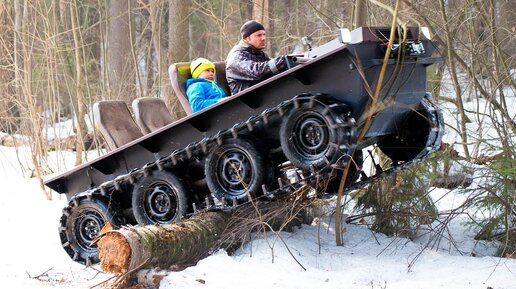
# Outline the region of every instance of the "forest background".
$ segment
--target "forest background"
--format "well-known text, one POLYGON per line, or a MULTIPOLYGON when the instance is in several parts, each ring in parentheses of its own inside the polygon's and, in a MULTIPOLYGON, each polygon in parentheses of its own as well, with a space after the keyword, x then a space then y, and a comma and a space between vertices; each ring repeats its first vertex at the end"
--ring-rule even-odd
POLYGON ((494 229, 502 228, 507 240, 516 238, 514 223, 516 216, 515 146, 516 122, 507 108, 506 95, 516 92, 516 0, 347 0, 282 0, 245 1, 241 0, 110 0, 0 0, 0 145, 9 146, 30 145, 33 163, 24 164, 27 174, 36 177, 48 199, 52 199, 52 192, 44 188, 42 180, 49 174, 65 170, 65 162, 49 162, 48 154, 51 150, 58 154, 70 149, 76 152, 75 166, 92 158, 87 152, 103 148, 103 139, 92 129, 89 111, 93 103, 100 100, 121 99, 129 103, 137 97, 162 97, 177 120, 185 115, 172 91, 167 71, 169 64, 205 57, 215 61, 224 60, 229 50, 239 39, 239 28, 247 19, 256 19, 265 25, 268 36, 267 53, 272 56, 303 50, 301 37, 310 36, 315 46, 335 38, 335 29, 343 27, 352 29, 361 26, 390 26, 394 7, 399 4, 398 25, 428 26, 438 46, 437 54, 444 59, 441 64, 429 67, 428 90, 441 102, 449 103, 456 107, 457 123, 446 127, 456 131, 460 138, 449 144, 452 151, 461 154, 441 154, 441 158, 450 157, 488 166, 495 173, 497 182, 486 186, 475 201, 482 206, 494 208, 495 212, 484 225, 491 226, 487 235, 493 236, 494 229), (465 111, 463 102, 481 101, 487 105, 477 107, 476 111, 465 111), (494 135, 482 134, 483 119, 489 119, 493 125, 494 135), (453 91, 443 93, 441 86, 443 79, 450 82, 453 91), (471 117, 480 125, 471 129, 471 117), (64 122, 72 122, 73 126, 59 126, 64 122), (63 127, 72 127, 74 131, 62 131, 63 127))

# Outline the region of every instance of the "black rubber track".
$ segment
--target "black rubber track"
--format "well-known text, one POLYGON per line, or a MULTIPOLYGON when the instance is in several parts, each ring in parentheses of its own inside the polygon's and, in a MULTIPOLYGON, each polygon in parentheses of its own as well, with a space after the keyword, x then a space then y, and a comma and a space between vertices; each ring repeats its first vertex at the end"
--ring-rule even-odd
POLYGON ((337 194, 340 184, 344 169, 348 162, 350 162, 350 166, 348 172, 344 186, 346 188, 353 183, 358 180, 360 176, 360 172, 362 169, 363 161, 364 163, 363 157, 363 153, 360 149, 354 153, 353 159, 348 156, 343 157, 346 164, 334 169, 333 176, 329 181, 326 189, 326 193, 330 195, 333 194, 337 194))
POLYGON ((416 111, 411 111, 400 121, 396 123, 397 130, 396 134, 385 136, 378 144, 378 146, 382 151, 385 154, 395 162, 400 161, 407 161, 415 158, 420 152, 424 150, 429 138, 431 126, 430 113, 424 107, 416 111))

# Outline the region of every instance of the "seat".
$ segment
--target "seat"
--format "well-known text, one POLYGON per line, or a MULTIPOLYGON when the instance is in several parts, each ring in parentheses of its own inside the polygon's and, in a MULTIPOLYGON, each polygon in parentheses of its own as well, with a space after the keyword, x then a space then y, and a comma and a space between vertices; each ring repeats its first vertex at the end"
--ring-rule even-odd
POLYGON ((220 61, 214 63, 216 71, 216 81, 219 86, 224 90, 226 96, 230 96, 231 92, 226 78, 226 65, 225 61, 220 61))
POLYGON ((113 150, 130 142, 142 136, 143 135, 133 118, 126 103, 124 101, 116 100, 97 101, 93 106, 93 114, 96 126, 103 136, 108 145, 109 149, 113 150))
POLYGON ((147 134, 173 122, 174 120, 163 99, 155 97, 142 97, 140 98, 136 98, 132 103, 132 107, 136 122, 143 134, 147 134))
MULTIPOLYGON (((169 66, 169 75, 173 89, 181 104, 187 115, 194 113, 192 111, 186 95, 186 80, 191 78, 190 69, 190 62, 181 62, 179 63, 175 63, 169 66)), ((216 81, 218 85, 222 88, 227 96, 231 95, 229 87, 226 80, 225 61, 220 61, 218 62, 214 62, 216 73, 216 81)))

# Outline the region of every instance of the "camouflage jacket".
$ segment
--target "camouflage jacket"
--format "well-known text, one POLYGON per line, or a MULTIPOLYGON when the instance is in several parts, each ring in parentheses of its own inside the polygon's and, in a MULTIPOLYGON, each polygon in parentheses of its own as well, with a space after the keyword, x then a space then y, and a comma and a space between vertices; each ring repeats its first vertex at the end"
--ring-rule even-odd
POLYGON ((265 52, 256 49, 242 41, 241 41, 231 49, 226 60, 226 78, 232 94, 235 94, 253 85, 287 69, 287 61, 286 56, 280 56, 270 59, 265 52))

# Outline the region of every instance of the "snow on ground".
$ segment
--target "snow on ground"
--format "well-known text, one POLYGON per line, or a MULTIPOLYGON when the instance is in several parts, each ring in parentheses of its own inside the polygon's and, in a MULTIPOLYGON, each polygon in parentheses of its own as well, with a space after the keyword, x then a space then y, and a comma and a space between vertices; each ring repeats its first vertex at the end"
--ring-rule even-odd
MULTIPOLYGON (((329 219, 321 219, 318 225, 304 226, 291 233, 280 233, 280 239, 272 233, 260 237, 230 257, 225 251, 219 251, 200 261, 197 265, 178 272, 170 272, 161 282, 160 289, 199 288, 322 288, 394 288, 407 289, 420 288, 487 289, 516 289, 516 260, 493 257, 497 244, 474 241, 474 231, 463 225, 467 217, 461 214, 450 223, 446 237, 451 238, 452 242, 443 237, 438 244, 434 242, 426 249, 422 249, 433 240, 428 233, 413 241, 374 233, 364 226, 345 224, 344 247, 335 247, 335 235, 329 219)), ((88 268, 72 262, 61 246, 57 229, 59 219, 66 200, 54 196, 54 200, 48 202, 35 180, 24 176, 30 175, 30 171, 20 169, 19 162, 26 166, 30 162, 25 149, 16 150, 10 147, 0 147, 0 180, 2 184, 0 203, 0 227, 3 233, 0 238, 0 283, 2 288, 90 288, 113 276, 99 271, 98 267, 88 268)), ((441 189, 435 189, 431 194, 441 211, 452 209, 461 204, 465 196, 441 189)), ((458 137, 448 129, 445 141, 453 142, 458 137)), ((447 123, 451 123, 452 110, 445 106, 447 123)), ((512 98, 509 107, 515 108, 516 98, 512 98)))
MULTIPOLYGON (((11 147, 0 147, 0 181, 2 185, 0 203, 0 227, 2 231, 0 239, 0 283, 2 288, 47 288, 52 285, 61 288, 88 288, 105 279, 99 276, 92 280, 98 272, 92 269, 87 269, 83 266, 72 262, 61 246, 57 228, 62 209, 66 203, 65 199, 59 199, 47 201, 43 192, 34 178, 25 178, 21 175, 27 172, 20 169, 15 149, 11 147)), ((26 164, 26 150, 22 149, 19 156, 22 163, 26 164)))
POLYGON ((273 252, 264 240, 255 241, 251 244, 253 252, 252 258, 248 251, 240 253, 236 256, 230 257, 223 251, 201 261, 198 265, 179 272, 172 273, 161 283, 169 288, 352 288, 486 288, 490 286, 494 288, 515 288, 514 262, 509 264, 513 273, 506 270, 506 259, 497 265, 498 260, 487 258, 460 257, 438 252, 424 251, 413 267, 409 269, 409 265, 421 252, 420 246, 405 239, 394 239, 377 234, 378 244, 369 229, 357 226, 347 226, 344 247, 334 247, 334 234, 321 234, 321 253, 319 251, 316 227, 305 227, 293 234, 285 233, 281 234, 287 243, 289 250, 280 242, 276 241, 273 252), (205 285, 198 281, 203 280, 205 285))
MULTIPOLYGON (((291 233, 281 233, 279 239, 272 233, 268 233, 267 238, 259 238, 232 256, 221 250, 201 261, 198 265, 179 272, 170 273, 161 283, 160 288, 455 288, 516 288, 516 260, 496 258, 488 256, 474 257, 469 254, 461 255, 455 250, 449 253, 443 245, 441 250, 422 250, 425 242, 414 242, 407 239, 387 237, 381 234, 375 234, 363 226, 345 225, 344 246, 336 247, 333 229, 324 218, 320 225, 305 226, 291 233)), ((52 286, 63 288, 89 288, 112 276, 98 272, 96 268, 87 268, 72 261, 61 247, 57 231, 57 224, 66 200, 46 201, 35 180, 22 178, 12 163, 16 160, 11 157, 15 152, 12 148, 0 147, 3 193, 0 203, 0 224, 4 231, 0 240, 1 253, 0 274, 3 288, 46 288, 52 286)), ((465 234, 463 226, 451 226, 462 252, 472 252, 475 245, 470 235, 465 234)), ((457 205, 461 200, 443 190, 438 190, 435 195, 444 195, 444 205, 457 205)))
MULTIPOLYGON (((466 75, 459 75, 459 81, 461 85, 463 93, 462 99, 463 99, 466 115, 471 120, 466 125, 470 153, 480 155, 492 155, 489 145, 494 145, 499 140, 499 136, 491 123, 491 116, 500 114, 492 112, 486 99, 473 97, 475 93, 472 86, 468 85, 466 75), (480 142, 478 149, 474 144, 480 142)), ((446 128, 446 132, 442 141, 452 145, 460 153, 464 152, 458 132, 459 124, 459 112, 455 104, 449 103, 440 104, 445 118, 446 128)), ((509 87, 503 89, 508 114, 514 121, 516 110, 516 91, 509 87)), ((447 96, 455 100, 455 94, 450 76, 446 71, 442 81, 442 83, 440 95, 447 96)), ((516 135, 512 135, 512 143, 516 143, 516 135)), ((489 87, 489 83, 485 80, 484 87, 489 87)), ((503 103, 498 97, 497 99, 498 103, 503 103)), ((498 121, 502 118, 497 117, 498 121)))

